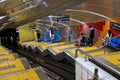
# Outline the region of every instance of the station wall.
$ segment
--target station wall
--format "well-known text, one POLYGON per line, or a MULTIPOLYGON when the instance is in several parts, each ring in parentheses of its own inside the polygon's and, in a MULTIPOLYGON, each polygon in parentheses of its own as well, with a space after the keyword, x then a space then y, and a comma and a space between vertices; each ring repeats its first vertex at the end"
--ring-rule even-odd
POLYGON ((37 41, 37 36, 35 31, 33 30, 23 29, 19 29, 19 36, 20 42, 31 41, 37 41))

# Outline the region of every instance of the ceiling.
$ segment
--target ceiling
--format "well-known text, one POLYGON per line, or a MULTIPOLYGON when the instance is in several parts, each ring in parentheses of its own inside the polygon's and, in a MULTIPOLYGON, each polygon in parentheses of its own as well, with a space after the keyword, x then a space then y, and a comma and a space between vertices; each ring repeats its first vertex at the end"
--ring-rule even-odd
MULTIPOLYGON (((50 24, 49 20, 48 15, 59 16, 63 16, 65 15, 70 16, 71 20, 70 22, 66 22, 61 24, 62 23, 56 23, 58 22, 54 21, 56 25, 62 26, 69 25, 79 25, 84 23, 88 23, 100 21, 106 20, 119 19, 120 19, 120 4, 119 6, 120 0, 1 0, 0 3, 0 17, 5 16, 4 18, 0 19, 0 29, 11 28, 15 28, 28 23, 36 20, 37 19, 42 19, 38 21, 41 23, 50 24)), ((54 17, 53 20, 56 20, 56 17, 54 17)))
POLYGON ((89 0, 85 2, 81 4, 75 6, 71 8, 65 10, 60 13, 56 13, 55 16, 64 15, 68 15, 73 19, 77 20, 79 21, 75 21, 71 20, 70 22, 64 24, 73 25, 82 24, 84 24, 80 22, 89 23, 97 22, 101 21, 110 20, 120 19, 120 4, 119 6, 120 0, 89 0))

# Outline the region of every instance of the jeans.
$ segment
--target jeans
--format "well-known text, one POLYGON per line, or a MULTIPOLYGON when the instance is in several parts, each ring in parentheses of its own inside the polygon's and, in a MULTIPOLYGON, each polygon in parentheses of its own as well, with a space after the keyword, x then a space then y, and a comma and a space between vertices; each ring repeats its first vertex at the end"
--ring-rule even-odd
POLYGON ((93 38, 89 38, 89 45, 93 45, 93 38))

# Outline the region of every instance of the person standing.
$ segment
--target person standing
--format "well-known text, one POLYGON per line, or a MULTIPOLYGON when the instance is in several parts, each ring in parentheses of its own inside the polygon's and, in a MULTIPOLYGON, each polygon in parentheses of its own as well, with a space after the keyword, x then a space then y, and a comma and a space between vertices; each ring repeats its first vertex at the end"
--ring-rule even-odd
POLYGON ((66 41, 69 45, 71 37, 70 36, 71 31, 69 26, 67 27, 66 28, 66 41))
POLYGON ((110 31, 112 30, 108 30, 106 37, 108 40, 109 42, 113 36, 112 32, 110 31))
POLYGON ((83 33, 81 33, 77 40, 76 44, 74 45, 77 46, 78 49, 81 45, 82 37, 83 37, 83 33))
POLYGON ((36 30, 38 42, 42 41, 40 39, 40 35, 41 35, 39 30, 36 30))
POLYGON ((53 40, 55 36, 54 35, 54 28, 52 27, 50 27, 49 32, 49 34, 51 42, 53 41, 51 40, 53 40))
POLYGON ((100 48, 103 48, 108 41, 112 41, 111 40, 113 36, 112 32, 110 31, 112 30, 108 30, 106 35, 102 40, 102 45, 101 43, 100 48))
POLYGON ((44 30, 40 29, 40 40, 43 41, 44 39, 44 30))
POLYGON ((90 30, 89 43, 90 46, 94 45, 93 44, 93 40, 95 36, 95 31, 93 27, 91 27, 90 30))

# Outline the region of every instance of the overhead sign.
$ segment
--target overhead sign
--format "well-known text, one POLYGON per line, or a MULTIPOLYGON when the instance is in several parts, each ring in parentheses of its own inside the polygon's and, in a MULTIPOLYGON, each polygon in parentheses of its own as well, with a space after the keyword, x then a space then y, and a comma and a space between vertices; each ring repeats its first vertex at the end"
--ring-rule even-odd
POLYGON ((69 22, 70 21, 70 17, 68 16, 66 17, 61 17, 57 18, 57 22, 69 22))
POLYGON ((29 29, 36 29, 36 23, 31 23, 29 27, 29 29))
POLYGON ((37 26, 29 26, 29 29, 34 29, 35 31, 36 27, 37 26))
POLYGON ((120 24, 114 22, 110 22, 110 27, 117 30, 120 30, 120 24))

